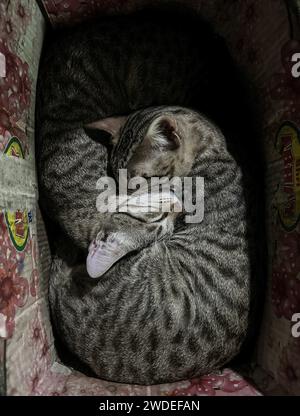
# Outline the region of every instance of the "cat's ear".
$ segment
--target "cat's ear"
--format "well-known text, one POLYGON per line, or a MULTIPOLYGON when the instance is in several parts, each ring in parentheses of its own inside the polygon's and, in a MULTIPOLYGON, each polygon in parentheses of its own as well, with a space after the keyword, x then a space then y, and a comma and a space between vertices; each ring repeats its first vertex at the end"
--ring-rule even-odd
POLYGON ((120 136, 120 132, 126 121, 128 117, 124 116, 118 116, 114 117, 110 117, 93 122, 86 125, 84 127, 85 132, 92 138, 95 140, 97 140, 101 134, 100 132, 105 132, 109 134, 109 138, 110 144, 115 145, 118 141, 120 136))
POLYGON ((176 120, 173 118, 168 116, 164 116, 154 121, 151 126, 149 130, 148 135, 153 145, 163 149, 164 150, 175 150, 179 148, 181 143, 180 136, 178 132, 176 120))

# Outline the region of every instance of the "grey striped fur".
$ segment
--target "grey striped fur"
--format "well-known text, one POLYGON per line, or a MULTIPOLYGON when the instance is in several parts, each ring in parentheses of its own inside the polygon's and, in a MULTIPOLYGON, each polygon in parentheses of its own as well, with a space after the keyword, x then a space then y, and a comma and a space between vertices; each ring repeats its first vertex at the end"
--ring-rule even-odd
MULTIPOLYGON (((83 264, 70 268, 61 259, 56 259, 51 277, 50 296, 53 317, 57 331, 67 348, 99 377, 119 382, 149 384, 173 381, 206 373, 223 365, 236 355, 245 337, 248 325, 250 296, 250 267, 247 237, 246 208, 243 192, 241 171, 226 149, 225 141, 220 131, 203 116, 198 115, 198 126, 199 142, 206 143, 195 156, 190 176, 203 176, 205 180, 205 217, 201 224, 185 224, 181 217, 176 220, 173 232, 138 251, 122 259, 95 283, 90 281, 83 264)), ((147 129, 139 128, 138 121, 143 122, 145 113, 141 112, 141 119, 137 113, 134 118, 135 123, 128 123, 128 127, 138 142, 142 142, 139 134, 147 129)), ((140 232, 135 226, 130 233, 134 235, 140 232)), ((126 124, 120 140, 127 135, 126 124)), ((189 114, 189 110, 182 110, 182 114, 189 114)), ((177 112, 173 117, 181 117, 177 112)), ((166 113, 173 112, 167 108, 166 113)), ((191 112, 195 120, 195 113, 191 112)))
MULTIPOLYGON (((40 70, 37 101, 37 157, 41 205, 44 211, 64 233, 64 239, 53 263, 50 286, 50 300, 53 323, 59 337, 70 352, 97 376, 114 381, 146 384, 173 381, 202 374, 222 366, 238 353, 249 327, 250 277, 249 245, 254 238, 248 234, 242 171, 231 153, 233 136, 227 137, 226 126, 232 124, 232 114, 244 127, 244 119, 235 111, 227 111, 227 97, 232 94, 229 78, 234 76, 221 41, 204 22, 183 22, 184 16, 145 14, 136 16, 113 18, 66 30, 46 44, 40 70), (171 110, 165 106, 192 107, 220 121, 230 146, 226 145, 222 133, 204 116, 190 112, 198 121, 209 145, 197 151, 189 175, 205 177, 205 217, 201 224, 185 224, 179 216, 170 233, 158 237, 159 223, 149 233, 133 218, 118 223, 123 227, 135 227, 140 245, 137 251, 122 259, 96 282, 88 278, 84 262, 89 244, 97 234, 111 224, 111 216, 96 211, 96 181, 110 170, 114 175, 120 167, 129 166, 134 171, 147 128, 157 115, 171 110), (85 133, 84 126, 94 121, 117 115, 128 116, 139 109, 124 127, 119 141, 110 153, 100 140, 95 140, 85 133), (222 60, 224 82, 219 76, 218 66, 222 60)), ((165 172, 171 176, 181 161, 169 158, 165 172)), ((153 170, 158 174, 162 166, 152 163, 153 170)), ((175 111, 186 113, 191 111, 178 107, 175 111)), ((241 144, 239 130, 236 139, 237 147, 241 144)), ((236 99, 238 111, 242 105, 236 99)))

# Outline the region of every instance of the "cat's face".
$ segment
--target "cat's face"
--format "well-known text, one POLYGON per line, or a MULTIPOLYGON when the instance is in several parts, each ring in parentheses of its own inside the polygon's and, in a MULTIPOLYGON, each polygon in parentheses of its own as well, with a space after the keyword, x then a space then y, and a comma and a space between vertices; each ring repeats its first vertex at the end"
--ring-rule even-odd
MULTIPOLYGON (((162 108, 143 131, 143 136, 138 139, 139 144, 135 148, 125 167, 127 170, 129 178, 136 176, 148 178, 153 177, 162 177, 187 176, 191 170, 196 156, 200 150, 212 144, 212 139, 206 130, 203 124, 203 118, 197 113, 191 110, 183 108, 169 107, 165 110, 162 108)), ((133 142, 137 135, 141 134, 139 129, 132 128, 132 123, 127 123, 127 117, 113 117, 90 124, 89 127, 91 127, 109 132, 112 138, 112 145, 122 150, 122 142, 126 145, 126 140, 128 143, 128 137, 133 137, 133 142)), ((133 116, 138 119, 139 111, 133 116)), ((140 117, 142 123, 143 119, 140 117)))

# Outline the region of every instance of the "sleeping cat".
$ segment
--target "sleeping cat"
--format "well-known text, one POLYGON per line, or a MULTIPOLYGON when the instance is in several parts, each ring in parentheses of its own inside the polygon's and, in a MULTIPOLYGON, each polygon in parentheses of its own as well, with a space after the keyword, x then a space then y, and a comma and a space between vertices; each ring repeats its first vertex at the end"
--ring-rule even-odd
POLYGON ((159 105, 176 105, 194 108, 210 116, 221 128, 225 135, 229 137, 228 146, 234 154, 238 146, 245 152, 244 161, 251 160, 250 155, 254 146, 248 146, 247 134, 240 135, 240 126, 245 126, 250 117, 239 93, 242 89, 232 62, 222 39, 215 34, 208 24, 183 12, 146 11, 127 16, 112 17, 63 30, 51 35, 45 45, 40 67, 37 94, 37 109, 36 148, 40 198, 40 203, 44 211, 77 245, 86 250, 97 234, 99 227, 109 221, 109 217, 96 211, 96 201, 98 194, 96 187, 97 180, 106 174, 108 158, 107 148, 103 146, 108 136, 102 135, 95 139, 84 133, 83 127, 92 122, 118 115, 127 115, 138 109, 159 105))
MULTIPOLYGON (((177 184, 182 194, 183 178, 187 176, 191 169, 196 155, 206 144, 204 139, 200 141, 197 126, 199 122, 199 115, 191 110, 173 107, 159 107, 147 109, 129 117, 111 118, 94 122, 88 126, 87 133, 95 137, 104 130, 111 134, 111 140, 114 147, 112 154, 112 163, 114 167, 115 177, 130 154, 134 153, 126 166, 129 178, 146 178, 157 177, 161 178, 178 179, 177 184), (135 128, 135 120, 141 120, 151 122, 149 129, 136 132, 128 139, 128 132, 135 128), (124 140, 123 129, 127 132, 124 140), (120 134, 123 137, 119 144, 120 134), (130 150, 129 154, 126 149, 130 150)), ((87 264, 89 274, 93 277, 98 277, 106 271, 118 260, 131 251, 139 250, 152 241, 173 231, 173 221, 182 210, 181 201, 176 197, 175 189, 170 189, 170 193, 160 191, 152 186, 151 202, 156 197, 161 204, 170 211, 168 215, 163 210, 160 214, 149 210, 137 211, 138 206, 134 202, 133 206, 134 212, 129 210, 126 215, 112 214, 108 222, 97 235, 97 243, 93 242, 91 246, 87 264), (141 224, 138 231, 137 224, 133 224, 129 216, 137 218, 146 224, 141 224), (163 218, 161 222, 157 223, 159 218, 163 218), (135 233, 131 232, 134 225, 135 233), (160 231, 158 236, 156 228, 160 231)), ((142 187, 139 191, 139 196, 143 197, 150 202, 148 195, 149 190, 147 186, 146 194, 142 187)))
MULTIPOLYGON (((112 221, 104 227, 107 231, 104 243, 114 235, 119 245, 133 243, 127 255, 117 262, 96 281, 88 277, 84 264, 71 267, 58 258, 54 262, 50 284, 50 301, 53 321, 57 331, 67 348, 99 377, 120 382, 146 384, 168 382, 198 376, 224 365, 238 352, 247 332, 250 302, 250 267, 246 211, 241 171, 227 149, 223 135, 206 117, 188 109, 176 107, 161 107, 139 111, 130 116, 120 131, 120 136, 111 156, 112 172, 124 167, 136 175, 148 177, 158 175, 205 177, 205 214, 202 223, 186 224, 181 214, 170 218, 174 225, 163 232, 165 218, 149 224, 136 220, 134 227, 129 230, 121 223, 112 221), (147 226, 155 228, 156 237, 160 227, 160 236, 154 238, 147 226), (117 238, 125 230, 128 239, 117 238)), ((100 121, 99 128, 104 128, 100 121)))
MULTIPOLYGON (((63 253, 61 247, 52 274, 50 295, 53 320, 62 339, 75 354, 101 377, 121 381, 148 383, 173 380, 195 375, 220 366, 236 353, 245 335, 249 309, 249 254, 253 277, 260 278, 253 265, 257 258, 257 248, 253 244, 263 227, 256 226, 259 213, 264 211, 258 202, 260 194, 253 184, 262 182, 260 164, 253 163, 257 148, 251 126, 252 118, 244 99, 242 85, 223 41, 206 23, 183 13, 147 11, 132 15, 108 18, 61 31, 46 41, 41 62, 37 92, 37 107, 36 143, 40 198, 42 209, 70 241, 63 253), (146 177, 163 175, 174 176, 180 165, 194 177, 205 176, 205 217, 201 224, 186 224, 181 215, 151 221, 131 215, 100 213, 96 208, 98 179, 110 173, 115 176, 119 168, 127 167, 131 176, 139 174, 146 177), (162 109, 138 111, 142 109, 161 105, 190 107, 207 115, 220 127, 227 140, 204 118, 193 113, 202 127, 212 132, 211 151, 195 148, 196 158, 192 167, 183 165, 172 156, 182 154, 177 139, 166 125, 164 141, 172 145, 170 150, 165 144, 159 147, 161 157, 157 158, 156 147, 147 141, 145 133, 156 118, 161 116, 162 109), (122 249, 123 240, 115 246, 124 257, 101 270, 96 266, 97 281, 88 278, 84 261, 91 243, 98 236, 101 243, 112 234, 118 235, 124 229, 130 246, 122 249), (72 245, 76 246, 81 263, 74 268, 72 245), (252 235, 247 241, 255 247, 247 252, 245 222, 252 235), (241 205, 234 208, 233 201, 240 201, 241 205), (220 149, 213 150, 220 139, 220 149)), ((170 111, 174 120, 189 111, 177 108, 170 111)), ((57 240, 57 230, 52 237, 57 240)), ((251 299, 256 296, 251 289, 251 299)))

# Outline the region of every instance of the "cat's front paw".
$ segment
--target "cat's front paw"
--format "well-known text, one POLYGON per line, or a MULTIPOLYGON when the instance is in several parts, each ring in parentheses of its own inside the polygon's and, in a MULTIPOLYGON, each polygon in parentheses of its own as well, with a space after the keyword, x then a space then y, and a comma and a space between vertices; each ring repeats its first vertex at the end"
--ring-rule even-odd
POLYGON ((126 249, 122 245, 120 241, 120 234, 118 239, 115 234, 110 234, 108 235, 105 231, 101 231, 89 246, 89 251, 86 264, 88 273, 90 277, 95 278, 99 278, 104 274, 122 257, 127 253, 126 249))

